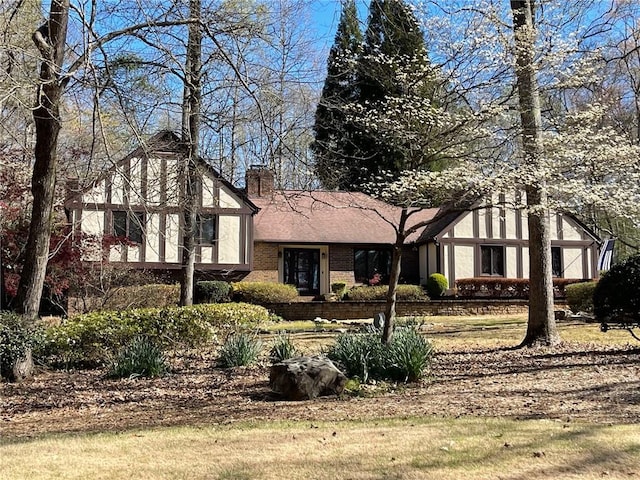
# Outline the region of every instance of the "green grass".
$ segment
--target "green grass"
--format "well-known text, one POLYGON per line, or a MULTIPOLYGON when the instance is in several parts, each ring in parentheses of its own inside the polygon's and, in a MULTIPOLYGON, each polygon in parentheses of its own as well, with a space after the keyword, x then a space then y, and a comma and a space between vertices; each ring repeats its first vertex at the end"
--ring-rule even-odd
POLYGON ((435 478, 445 480, 487 478, 523 479, 528 478, 568 479, 631 478, 637 474, 637 459, 640 454, 640 433, 635 425, 595 425, 549 421, 519 421, 490 418, 467 418, 413 418, 382 421, 320 423, 298 422, 254 422, 223 426, 169 428, 87 435, 59 435, 20 441, 0 440, 0 478, 5 480, 24 479, 120 479, 124 478, 173 479, 373 479, 391 478, 402 479, 435 478))

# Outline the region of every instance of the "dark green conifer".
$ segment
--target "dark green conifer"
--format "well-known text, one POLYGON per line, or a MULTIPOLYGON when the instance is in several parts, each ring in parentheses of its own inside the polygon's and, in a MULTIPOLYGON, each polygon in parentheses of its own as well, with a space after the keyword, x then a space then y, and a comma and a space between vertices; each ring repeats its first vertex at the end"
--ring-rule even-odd
POLYGON ((345 188, 344 178, 348 178, 347 173, 355 153, 351 139, 353 128, 348 122, 345 106, 357 101, 359 93, 357 86, 357 63, 362 47, 362 34, 359 27, 355 0, 344 0, 340 20, 334 42, 329 55, 327 73, 321 99, 317 108, 314 129, 315 138, 312 148, 315 159, 316 173, 325 189, 345 188))

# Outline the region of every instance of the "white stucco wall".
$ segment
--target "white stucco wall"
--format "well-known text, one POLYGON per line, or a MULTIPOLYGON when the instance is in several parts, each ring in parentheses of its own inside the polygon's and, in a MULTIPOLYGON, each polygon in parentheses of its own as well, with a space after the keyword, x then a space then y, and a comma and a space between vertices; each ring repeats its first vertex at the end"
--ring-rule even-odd
POLYGON ((145 236, 146 240, 145 257, 144 261, 149 262, 158 262, 160 259, 160 214, 151 214, 147 216, 146 230, 146 234, 145 236))
POLYGON ((217 206, 216 192, 214 179, 209 176, 205 174, 202 179, 202 206, 207 207, 213 207, 217 206))
POLYGON ((466 278, 470 278, 475 276, 475 272, 474 268, 475 262, 475 246, 456 245, 454 249, 455 271, 455 279, 466 278))
POLYGON ((518 248, 514 246, 507 246, 505 249, 505 276, 508 278, 518 278, 517 272, 518 254, 518 248))
POLYGON ((516 212, 510 208, 505 211, 505 235, 507 239, 517 239, 517 219, 516 212))
POLYGON ((179 173, 179 164, 178 160, 172 159, 166 159, 167 170, 166 189, 167 205, 171 206, 175 206, 179 205, 180 199, 180 193, 179 184, 180 186, 178 171, 179 173))
POLYGON ((471 212, 464 215, 458 222, 454 227, 453 232, 454 232, 453 236, 457 238, 474 238, 473 223, 473 216, 471 212))
POLYGON ((582 240, 582 230, 576 227, 570 220, 563 216, 562 219, 562 225, 563 239, 568 240, 582 240))
POLYGON ((232 192, 222 185, 219 190, 219 200, 221 208, 241 208, 242 204, 241 200, 232 192))
POLYGON ((220 215, 218 219, 219 230, 218 247, 218 260, 220 264, 231 264, 240 263, 240 223, 241 217, 236 215, 220 215))
POLYGON ((179 243, 180 245, 179 236, 179 214, 171 214, 166 216, 165 245, 165 261, 171 263, 175 263, 180 261, 179 252, 179 243))
POLYGON ((582 261, 582 248, 566 248, 562 248, 563 258, 564 278, 583 278, 584 276, 582 261))
POLYGON ((162 163, 162 159, 156 158, 149 158, 147 164, 147 200, 149 205, 154 206, 160 205, 161 201, 161 185, 162 163))
POLYGON ((529 278, 529 270, 530 266, 529 257, 529 248, 527 247, 523 247, 522 250, 522 256, 523 274, 523 278, 529 278))
POLYGON ((105 203, 105 181, 103 180, 94 185, 91 189, 84 193, 82 201, 85 203, 94 203, 98 204, 101 203, 105 203))

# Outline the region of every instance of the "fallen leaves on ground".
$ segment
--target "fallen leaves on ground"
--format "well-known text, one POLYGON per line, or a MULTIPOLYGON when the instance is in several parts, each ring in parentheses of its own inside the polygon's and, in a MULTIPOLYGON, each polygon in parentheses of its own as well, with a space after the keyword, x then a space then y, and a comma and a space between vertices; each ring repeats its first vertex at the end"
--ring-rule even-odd
POLYGON ((601 423, 636 423, 640 421, 640 349, 635 345, 617 347, 591 344, 564 344, 559 347, 485 350, 473 347, 463 350, 438 352, 430 376, 419 383, 388 388, 372 396, 348 396, 297 402, 282 402, 270 392, 268 385, 269 365, 228 369, 216 369, 212 355, 198 353, 174 358, 172 374, 156 379, 106 379, 102 370, 62 371, 42 370, 32 379, 20 384, 0 383, 0 436, 29 437, 46 433, 112 431, 155 426, 223 424, 248 420, 291 420, 330 421, 435 415, 444 416, 497 416, 521 419, 548 418, 566 421, 579 420, 601 423))

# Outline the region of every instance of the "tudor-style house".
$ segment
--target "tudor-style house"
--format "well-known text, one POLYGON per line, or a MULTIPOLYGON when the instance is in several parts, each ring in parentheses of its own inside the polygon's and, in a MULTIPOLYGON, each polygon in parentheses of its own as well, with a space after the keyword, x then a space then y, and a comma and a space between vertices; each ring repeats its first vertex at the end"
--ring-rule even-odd
MULTIPOLYGON (((395 241, 394 225, 399 220, 399 209, 360 193, 329 191, 283 191, 274 189, 272 172, 264 168, 253 168, 247 172, 247 193, 252 202, 259 207, 254 224, 254 268, 249 275, 250 279, 294 284, 302 294, 312 295, 328 293, 332 282, 343 281, 350 285, 367 282, 377 273, 383 278, 390 272, 391 246, 395 241)), ((403 253, 402 280, 407 283, 425 284, 429 274, 443 273, 452 287, 457 279, 475 277, 528 278, 528 246, 526 217, 520 211, 499 206, 438 216, 438 209, 424 209, 417 217, 417 221, 435 221, 407 239, 403 253)), ((598 238, 571 215, 551 214, 553 275, 559 278, 582 279, 597 277, 598 238)))
MULTIPOLYGON (((396 238, 394 226, 399 218, 399 209, 361 193, 333 191, 296 191, 275 189, 273 172, 262 166, 253 166, 246 171, 246 189, 236 188, 202 160, 198 166, 199 178, 196 201, 198 227, 196 271, 197 278, 243 279, 294 284, 302 295, 313 296, 329 293, 333 282, 344 282, 351 285, 384 281, 390 270, 391 248, 396 238)), ((87 235, 125 237, 127 241, 108 247, 107 260, 131 267, 162 272, 178 272, 181 266, 183 180, 180 172, 186 152, 177 136, 170 132, 160 132, 96 179, 92 184, 69 195, 65 206, 77 238, 87 235)), ((420 211, 418 221, 434 221, 407 239, 403 253, 401 282, 423 285, 431 273, 443 273, 452 287, 457 279, 473 277, 528 278, 528 245, 526 216, 516 209, 494 207, 440 215, 437 208, 420 211)), ((553 275, 571 280, 597 277, 598 238, 572 216, 556 213, 551 215, 553 275)), ((86 250, 84 260, 100 261, 106 252, 86 250)))
MULTIPOLYGON (((186 152, 175 133, 165 131, 158 133, 95 180, 90 186, 69 195, 64 205, 75 233, 96 236, 111 235, 128 240, 110 247, 107 257, 110 262, 125 264, 132 268, 171 273, 181 268, 181 257, 183 210, 183 185, 181 169, 186 152)), ((197 167, 200 180, 197 186, 197 226, 196 273, 229 278, 241 277, 250 271, 253 254, 253 217, 257 209, 242 192, 224 179, 202 160, 197 167)), ((98 261, 105 255, 100 251, 85 251, 83 260, 98 261)))

